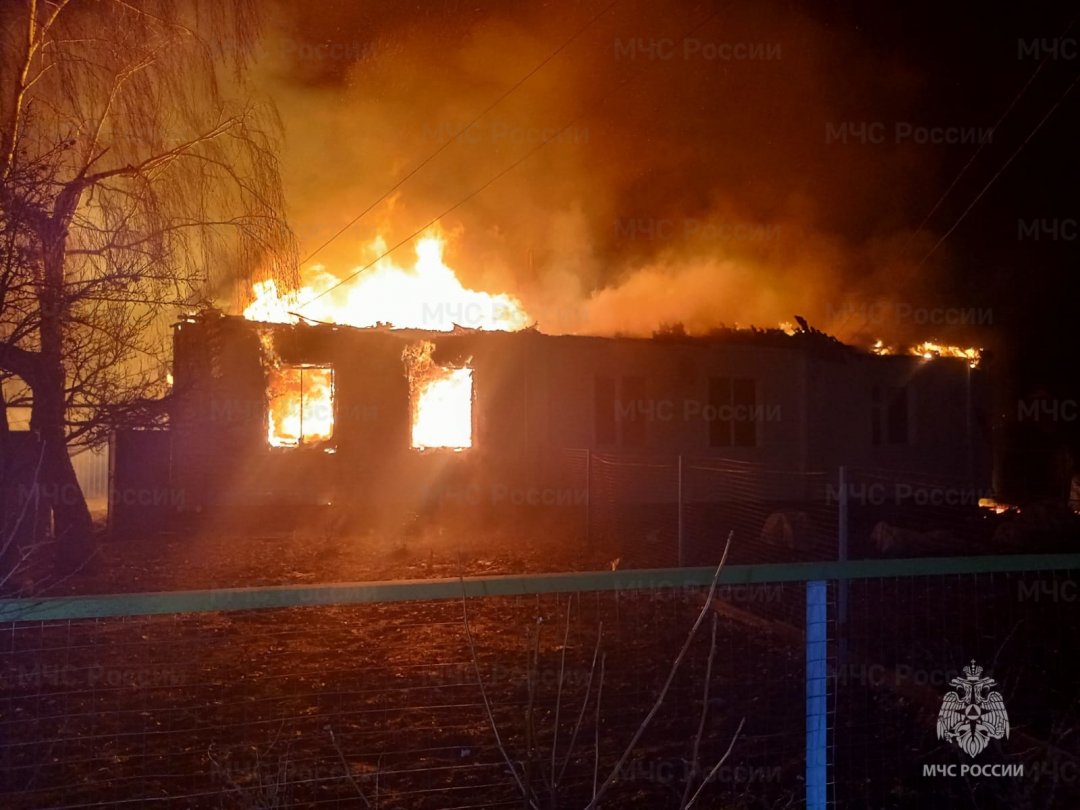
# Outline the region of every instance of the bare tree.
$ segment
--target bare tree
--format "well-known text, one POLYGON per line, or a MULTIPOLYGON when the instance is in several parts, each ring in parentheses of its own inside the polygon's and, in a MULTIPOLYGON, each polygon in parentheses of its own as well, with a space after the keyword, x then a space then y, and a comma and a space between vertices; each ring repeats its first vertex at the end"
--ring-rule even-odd
POLYGON ((99 444, 115 426, 146 412, 165 390, 168 320, 178 306, 199 304, 257 272, 295 284, 296 263, 292 238, 285 222, 276 146, 280 128, 272 107, 255 99, 245 79, 259 34, 255 0, 27 0, 0 10, 0 281, 0 372, 19 377, 31 396, 31 426, 45 446, 45 489, 59 546, 77 558, 89 547, 91 520, 67 452, 72 444, 99 444))

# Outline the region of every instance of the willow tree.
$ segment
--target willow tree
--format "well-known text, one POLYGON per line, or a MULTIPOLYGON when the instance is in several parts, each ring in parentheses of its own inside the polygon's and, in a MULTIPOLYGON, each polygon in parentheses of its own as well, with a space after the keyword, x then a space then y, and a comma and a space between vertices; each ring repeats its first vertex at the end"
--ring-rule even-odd
POLYGON ((44 488, 60 550, 84 552, 91 537, 91 520, 68 454, 70 444, 99 444, 110 430, 163 392, 167 359, 167 325, 178 307, 208 301, 241 278, 260 272, 294 283, 295 265, 292 239, 285 222, 276 145, 281 131, 272 107, 253 94, 248 79, 260 26, 254 0, 56 0, 1 4, 2 50, 0 57, 0 250, 0 374, 15 375, 30 392, 30 426, 43 444, 44 488))

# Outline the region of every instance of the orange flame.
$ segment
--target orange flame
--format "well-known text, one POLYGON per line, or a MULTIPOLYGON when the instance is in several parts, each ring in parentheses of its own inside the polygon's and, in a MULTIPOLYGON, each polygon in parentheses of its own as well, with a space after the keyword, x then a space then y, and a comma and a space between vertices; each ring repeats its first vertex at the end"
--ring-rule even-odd
POLYGON ((412 420, 411 439, 412 447, 418 449, 447 448, 459 451, 472 446, 472 369, 467 367, 451 368, 437 366, 432 359, 434 344, 429 341, 422 341, 406 348, 403 354, 409 381, 412 420))
POLYGON ((976 368, 981 358, 981 353, 979 349, 937 344, 933 342, 925 341, 912 348, 911 353, 920 355, 926 359, 931 359, 935 357, 948 357, 966 359, 972 368, 976 368))
POLYGON ((978 507, 992 511, 997 514, 1001 514, 1013 511, 1020 512, 1019 508, 1014 505, 1003 503, 992 498, 980 498, 978 502, 978 507))
POLYGON ((268 378, 267 441, 273 447, 296 447, 332 439, 334 423, 334 381, 332 368, 323 366, 301 365, 288 366, 282 363, 274 347, 272 334, 263 331, 260 336, 268 378))
MULTIPOLYGON (((298 290, 280 291, 272 279, 256 282, 253 286, 254 300, 243 310, 244 317, 250 320, 277 323, 297 323, 299 314, 317 321, 362 327, 388 324, 396 328, 412 328, 436 331, 451 331, 456 326, 486 330, 515 331, 527 327, 530 319, 518 299, 507 294, 491 294, 465 288, 443 258, 445 242, 440 236, 429 236, 416 241, 416 260, 411 268, 398 267, 388 256, 345 283, 316 264, 305 273, 305 285, 298 290)), ((378 236, 369 247, 377 257, 386 252, 386 242, 378 236)))
POLYGON ((880 356, 898 354, 906 354, 914 356, 920 356, 927 360, 942 357, 965 359, 971 368, 977 368, 982 358, 981 350, 973 347, 966 348, 957 346, 945 345, 929 341, 925 341, 898 351, 897 347, 886 345, 881 339, 877 339, 870 348, 871 352, 880 356))
POLYGON ((270 392, 268 408, 268 440, 270 445, 276 447, 294 447, 331 439, 333 432, 333 370, 326 367, 298 366, 287 366, 272 370, 269 383, 270 392))

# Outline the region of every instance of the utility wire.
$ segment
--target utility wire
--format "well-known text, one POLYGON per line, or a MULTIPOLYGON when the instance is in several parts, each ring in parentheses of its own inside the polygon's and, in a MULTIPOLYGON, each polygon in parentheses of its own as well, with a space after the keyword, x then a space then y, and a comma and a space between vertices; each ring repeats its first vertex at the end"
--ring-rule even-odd
MULTIPOLYGON (((977 148, 938 199, 908 239, 908 245, 912 244, 916 236, 920 233, 969 169, 987 144, 984 140, 977 148)), ((1037 77, 1051 58, 1049 54, 1039 64, 990 129, 991 138, 1037 77)), ((1072 28, 1077 18, 1073 16, 1058 39, 1064 38, 1072 28)), ((944 236, 919 263, 916 267, 920 267, 944 240, 944 236)), ((849 313, 839 326, 842 330, 854 313, 849 313)), ((858 330, 865 328, 871 318, 867 314, 858 330)), ((949 231, 946 236, 959 224, 959 219, 949 231)), ((980 192, 980 198, 989 185, 980 192)), ((962 220, 971 206, 961 216, 962 220)), ((996 174, 990 182, 996 180, 996 174)))
POLYGON ((1061 105, 1072 90, 1080 80, 1080 75, 1078 75, 1054 104, 1039 121, 1029 134, 987 183, 962 213, 956 221, 921 260, 917 266, 921 267, 927 260, 960 224, 966 216, 984 195, 992 185, 1037 133, 1043 125, 1061 105))
POLYGON ((496 107, 528 81, 574 41, 597 20, 613 7, 620 0, 612 0, 589 19, 568 38, 546 57, 499 96, 462 128, 450 137, 440 146, 416 165, 385 192, 347 223, 300 262, 300 266, 307 264, 317 255, 427 165, 496 107))
MULTIPOLYGON (((569 128, 580 121, 592 115, 618 91, 635 76, 629 72, 614 88, 598 97, 595 102, 586 106, 584 110, 546 138, 527 151, 520 157, 421 227, 386 250, 370 262, 354 271, 307 301, 297 305, 296 310, 303 309, 344 284, 354 279, 391 254, 397 249, 413 240, 439 221, 478 195, 511 171, 526 161, 569 128)), ((717 9, 700 22, 694 25, 681 36, 682 40, 701 29, 720 13, 721 9, 717 9)))
MULTIPOLYGON (((919 234, 968 170, 988 143, 984 140, 978 147, 921 222, 911 236, 912 240, 919 234)), ((1023 86, 1002 113, 990 130, 991 138, 1011 111, 1020 100, 1038 75, 1051 58, 1049 54, 1039 64, 1023 86)), ((1058 39, 1064 39, 1075 22, 1075 16, 1068 24, 1058 39)))

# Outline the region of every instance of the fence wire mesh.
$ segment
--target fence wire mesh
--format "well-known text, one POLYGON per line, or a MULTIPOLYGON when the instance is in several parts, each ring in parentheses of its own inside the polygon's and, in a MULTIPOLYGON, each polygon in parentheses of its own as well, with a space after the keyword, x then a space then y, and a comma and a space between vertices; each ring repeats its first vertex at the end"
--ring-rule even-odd
MULTIPOLYGON (((0 802, 7 807, 90 807, 94 806, 475 808, 523 806, 519 779, 540 807, 584 807, 618 762, 664 684, 680 646, 705 603, 707 588, 683 587, 469 600, 467 633, 461 604, 451 601, 8 624, 1 659, 4 693, 0 730, 0 802), (516 776, 499 749, 501 740, 516 776)), ((727 602, 744 612, 771 599, 770 608, 799 603, 801 587, 778 585, 759 598, 750 586, 724 587, 688 649, 659 712, 620 766, 604 807, 677 807, 688 782, 694 790, 730 744, 739 721, 760 700, 770 707, 749 717, 730 758, 703 789, 698 806, 754 807, 797 800, 802 770, 802 741, 788 731, 800 725, 803 710, 798 645, 776 647, 721 612, 727 602), (715 649, 712 643, 712 614, 717 616, 715 649)))
POLYGON ((729 532, 734 531, 738 540, 733 551, 732 563, 758 563, 837 559, 838 500, 832 475, 818 472, 805 473, 769 468, 759 464, 716 458, 638 456, 566 451, 564 475, 589 494, 581 516, 587 540, 606 551, 624 567, 661 567, 715 564, 729 532))
POLYGON ((1064 502, 1033 503, 1022 509, 998 507, 1001 512, 979 506, 993 500, 991 491, 965 478, 875 469, 855 468, 846 470, 845 497, 853 557, 950 556, 961 554, 1033 552, 1071 548, 1075 541, 1078 517, 1064 502))
POLYGON ((589 547, 602 550, 622 567, 664 567, 714 564, 729 530, 737 537, 732 563, 749 564, 827 560, 1049 552, 1072 549, 1080 519, 1065 503, 1034 503, 1022 509, 995 504, 990 488, 964 477, 866 468, 839 468, 828 471, 795 471, 717 457, 612 454, 570 449, 563 452, 561 474, 565 487, 583 495, 573 507, 578 513, 574 519, 589 547))
POLYGON ((1070 653, 1079 627, 1076 571, 1062 572, 1018 572, 855 580, 847 584, 848 616, 838 631, 840 641, 834 689, 836 695, 835 780, 839 808, 890 807, 1064 808, 1080 806, 1080 743, 1076 738, 1080 697, 1070 653), (997 682, 978 692, 984 698, 994 691, 1001 695, 1010 725, 1007 738, 985 737, 985 749, 965 752, 938 734, 938 719, 946 694, 953 691, 963 698, 966 666, 972 666, 997 682))
POLYGON ((874 563, 900 573, 838 580, 833 568, 784 566, 729 569, 711 604, 700 574, 691 582, 679 572, 622 572, 616 588, 596 590, 595 575, 580 574, 576 592, 424 600, 420 582, 413 601, 4 623, 0 651, 0 805, 13 808, 122 806, 466 808, 525 807, 520 782, 536 807, 584 808, 612 773, 603 807, 682 808, 727 749, 732 750, 692 806, 710 808, 775 808, 792 806, 1046 808, 1080 806, 1077 725, 1080 700, 1069 652, 1079 629, 1077 565, 1053 571, 945 574, 901 573, 902 560, 874 563), (1010 733, 972 756, 937 733, 941 703, 972 661, 994 680, 1009 715, 1010 733), (816 647, 808 631, 810 576, 824 589, 825 639, 816 647), (824 804, 808 804, 808 760, 824 759, 824 804), (827 699, 812 712, 807 690, 817 661, 822 663, 827 699), (704 617, 665 693, 665 684, 699 614, 704 617), (637 741, 631 742, 662 694, 658 710, 637 741))
POLYGON ((704 564, 715 551, 717 529, 732 531, 739 540, 732 563, 771 563, 837 559, 837 505, 829 497, 829 480, 825 474, 794 472, 729 461, 685 459, 683 463, 684 542, 688 564, 704 564))

